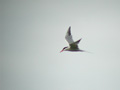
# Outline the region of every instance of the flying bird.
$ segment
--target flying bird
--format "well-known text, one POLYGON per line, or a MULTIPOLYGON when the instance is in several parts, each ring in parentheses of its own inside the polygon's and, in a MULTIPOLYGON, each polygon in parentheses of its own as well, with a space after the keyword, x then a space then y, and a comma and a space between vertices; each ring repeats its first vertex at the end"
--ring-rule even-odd
POLYGON ((60 52, 67 51, 71 51, 78 52, 76 51, 84 52, 84 50, 79 49, 78 45, 79 43, 82 39, 82 38, 74 42, 72 38, 71 31, 71 27, 69 27, 65 37, 66 40, 69 44, 69 46, 63 48, 60 52))

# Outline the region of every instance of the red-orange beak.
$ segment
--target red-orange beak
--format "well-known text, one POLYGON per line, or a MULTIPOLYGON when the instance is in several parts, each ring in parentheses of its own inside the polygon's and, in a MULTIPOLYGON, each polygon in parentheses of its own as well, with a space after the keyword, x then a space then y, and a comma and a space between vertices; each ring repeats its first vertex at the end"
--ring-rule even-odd
POLYGON ((64 51, 64 50, 63 48, 60 52, 60 53, 64 51))

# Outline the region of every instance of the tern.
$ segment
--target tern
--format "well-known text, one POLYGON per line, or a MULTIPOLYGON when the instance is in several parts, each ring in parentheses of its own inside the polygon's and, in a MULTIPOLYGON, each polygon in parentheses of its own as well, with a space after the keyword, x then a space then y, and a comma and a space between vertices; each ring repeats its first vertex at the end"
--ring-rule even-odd
POLYGON ((74 42, 72 38, 71 31, 71 27, 69 27, 65 37, 66 40, 69 44, 69 48, 68 46, 63 48, 60 52, 67 51, 71 51, 78 52, 76 51, 82 52, 86 52, 83 50, 79 49, 78 45, 79 43, 82 39, 82 38, 74 42))

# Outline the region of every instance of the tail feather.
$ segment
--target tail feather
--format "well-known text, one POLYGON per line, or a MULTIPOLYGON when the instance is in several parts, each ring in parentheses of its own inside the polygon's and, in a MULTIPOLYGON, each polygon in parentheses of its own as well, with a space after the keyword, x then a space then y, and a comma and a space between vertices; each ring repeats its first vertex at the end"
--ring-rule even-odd
POLYGON ((91 54, 93 53, 85 50, 81 50, 79 51, 84 52, 91 53, 91 54))

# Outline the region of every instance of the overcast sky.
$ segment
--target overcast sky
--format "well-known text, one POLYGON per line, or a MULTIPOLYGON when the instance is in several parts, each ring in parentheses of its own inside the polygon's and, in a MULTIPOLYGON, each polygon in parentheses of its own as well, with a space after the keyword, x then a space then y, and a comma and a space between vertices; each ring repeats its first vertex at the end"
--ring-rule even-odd
POLYGON ((1 22, 2 30, 1 34, 2 38, 1 47, 2 54, 1 69, 1 90, 120 90, 120 0, 1 0, 1 22), (93 53, 78 52, 76 53, 66 51, 59 54, 63 47, 68 46, 68 44, 65 40, 65 35, 69 26, 71 26, 71 32, 75 41, 82 38, 82 39, 79 45, 79 48, 93 53))

